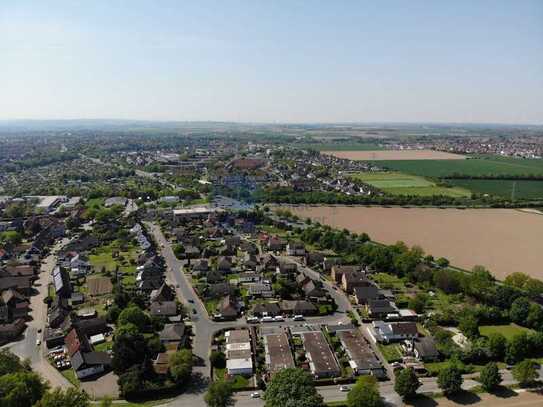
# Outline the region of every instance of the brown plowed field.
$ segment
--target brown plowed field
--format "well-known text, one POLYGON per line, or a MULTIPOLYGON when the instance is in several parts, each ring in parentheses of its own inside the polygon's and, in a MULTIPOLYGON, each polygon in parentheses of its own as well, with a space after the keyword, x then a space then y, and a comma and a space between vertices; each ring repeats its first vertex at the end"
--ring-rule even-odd
POLYGON ((420 245, 424 251, 437 257, 447 257, 453 265, 470 270, 475 265, 484 265, 499 279, 503 279, 509 274, 516 271, 524 272, 536 278, 543 279, 543 215, 508 209, 468 209, 406 208, 324 206, 300 206, 290 209, 301 217, 308 217, 338 228, 346 228, 352 231, 368 233, 373 240, 389 244, 402 241, 409 245, 420 245))
POLYGON ((465 159, 466 157, 462 155, 438 151, 428 150, 388 150, 376 151, 369 150, 371 151, 324 151, 320 154, 326 154, 345 159, 365 161, 378 160, 452 160, 465 159))

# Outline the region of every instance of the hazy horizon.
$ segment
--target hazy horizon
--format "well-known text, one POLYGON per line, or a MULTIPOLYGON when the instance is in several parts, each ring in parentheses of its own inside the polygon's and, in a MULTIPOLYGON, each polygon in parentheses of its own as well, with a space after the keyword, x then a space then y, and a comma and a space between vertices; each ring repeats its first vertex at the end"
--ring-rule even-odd
POLYGON ((133 1, 124 6, 109 1, 77 2, 62 0, 47 3, 25 0, 0 5, 0 49, 3 58, 0 68, 0 121, 49 120, 104 120, 164 122, 224 122, 244 124, 451 124, 542 125, 543 117, 543 2, 535 0, 520 2, 499 1, 459 2, 390 1, 386 3, 336 2, 203 2, 193 3, 133 1))

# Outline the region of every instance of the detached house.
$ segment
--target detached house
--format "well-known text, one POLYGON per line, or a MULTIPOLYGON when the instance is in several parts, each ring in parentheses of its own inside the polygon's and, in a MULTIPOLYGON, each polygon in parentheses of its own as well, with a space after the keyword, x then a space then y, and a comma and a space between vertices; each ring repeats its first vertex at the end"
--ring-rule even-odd
POLYGON ((306 252, 304 244, 300 242, 289 242, 286 247, 287 255, 292 256, 305 256, 306 252))
POLYGON ((285 243, 281 238, 274 236, 270 237, 267 242, 267 246, 268 250, 276 252, 282 251, 285 247, 285 243))
POLYGON ((375 342, 379 342, 388 343, 414 339, 418 337, 418 330, 415 322, 400 322, 388 323, 381 321, 373 321, 372 327, 369 331, 370 335, 375 342))
POLYGON ((343 272, 341 280, 341 286, 343 290, 351 295, 356 287, 363 287, 373 285, 373 284, 362 272, 356 271, 351 272, 343 272))

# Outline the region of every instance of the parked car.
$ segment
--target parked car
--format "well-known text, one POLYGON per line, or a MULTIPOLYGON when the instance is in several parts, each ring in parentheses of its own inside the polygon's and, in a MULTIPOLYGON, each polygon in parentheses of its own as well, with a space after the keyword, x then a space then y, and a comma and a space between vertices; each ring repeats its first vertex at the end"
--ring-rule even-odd
POLYGON ((260 398, 260 393, 258 392, 254 392, 252 393, 251 393, 250 397, 253 398, 260 398))
POLYGON ((274 317, 274 321, 279 322, 285 321, 283 320, 285 319, 281 316, 279 315, 274 317))
POLYGON ((258 323, 259 321, 260 320, 256 317, 248 317, 247 319, 247 323, 258 323))
POLYGON ((294 320, 292 321, 303 321, 305 319, 303 315, 294 315, 292 319, 294 320))
POLYGON ((262 317, 261 322, 265 322, 263 323, 270 322, 274 322, 274 318, 270 316, 264 316, 266 317, 262 317))

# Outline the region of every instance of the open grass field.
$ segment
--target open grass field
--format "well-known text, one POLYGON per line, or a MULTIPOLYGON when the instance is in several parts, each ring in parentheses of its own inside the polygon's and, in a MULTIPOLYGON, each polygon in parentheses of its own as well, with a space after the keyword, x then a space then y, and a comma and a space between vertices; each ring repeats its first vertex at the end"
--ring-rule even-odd
POLYGON ((403 160, 393 159, 379 162, 380 166, 393 170, 415 175, 438 178, 449 177, 456 175, 482 176, 509 175, 543 175, 543 159, 521 159, 497 157, 486 157, 484 158, 472 158, 464 160, 423 160, 409 159, 403 160))
POLYGON ((512 180, 489 180, 467 179, 449 179, 447 182, 456 186, 470 190, 475 193, 494 195, 506 198, 511 198, 513 195, 515 199, 543 199, 543 181, 539 180, 520 180, 516 181, 512 180))
POLYGON ((385 192, 395 195, 413 195, 424 196, 443 195, 457 197, 471 196, 471 192, 461 187, 447 187, 439 186, 434 182, 423 177, 397 172, 364 172, 351 176, 353 178, 369 184, 385 192))
POLYGON ((365 151, 343 150, 323 150, 321 154, 326 154, 335 156, 339 158, 362 161, 401 160, 464 160, 466 156, 455 154, 431 150, 369 150, 365 151))
POLYGON ((119 243, 116 241, 112 243, 95 249, 93 253, 89 255, 89 261, 98 273, 103 270, 113 272, 119 265, 119 271, 123 273, 123 284, 130 286, 135 284, 136 268, 135 262, 138 255, 136 246, 130 245, 123 250, 120 249, 119 243), (117 252, 117 256, 113 254, 117 252))
POLYGON ((390 244, 402 241, 409 245, 420 245, 428 254, 449 259, 452 265, 470 270, 474 265, 484 265, 499 279, 504 279, 508 274, 520 270, 536 278, 543 279, 543 252, 541 248, 541 232, 543 228, 543 215, 510 209, 455 209, 345 206, 301 206, 288 208, 302 218, 310 217, 315 220, 341 229, 345 228, 358 233, 366 232, 375 241, 390 244))
POLYGON ((402 357, 402 354, 400 346, 398 343, 388 344, 383 344, 379 343, 378 346, 379 349, 383 355, 387 362, 401 361, 402 357))
POLYGON ((527 328, 519 326, 513 323, 507 325, 483 325, 479 327, 480 334, 483 336, 488 336, 493 333, 499 333, 505 336, 509 340, 513 338, 514 336, 519 334, 523 332, 534 332, 527 328))

